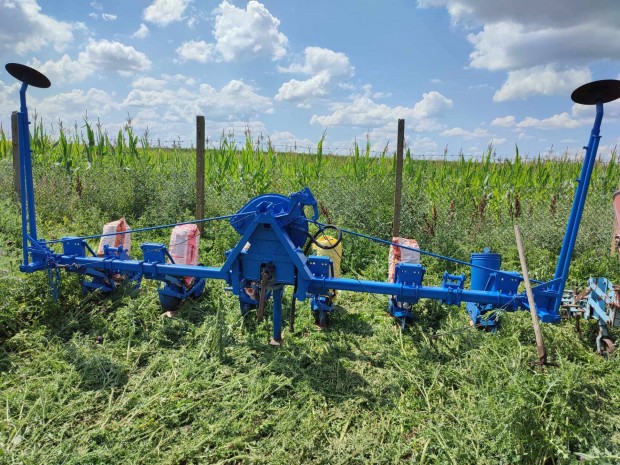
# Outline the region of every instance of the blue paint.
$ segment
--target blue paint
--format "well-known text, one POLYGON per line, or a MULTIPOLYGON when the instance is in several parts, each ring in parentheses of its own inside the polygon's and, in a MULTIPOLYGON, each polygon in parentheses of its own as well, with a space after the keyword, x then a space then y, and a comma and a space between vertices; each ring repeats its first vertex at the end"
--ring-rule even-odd
MULTIPOLYGON (((137 289, 144 278, 161 282, 158 290, 162 306, 167 310, 174 310, 187 298, 200 296, 208 279, 225 280, 228 290, 238 296, 242 315, 259 305, 256 294, 249 295, 248 290, 257 289, 261 282, 266 283, 266 294, 273 299, 273 341, 277 343, 282 339, 282 299, 284 285, 295 285, 295 299, 301 300, 310 299, 313 309, 320 314, 319 322, 324 323, 333 308, 333 294, 335 290, 381 294, 390 296, 389 312, 403 323, 413 317, 413 306, 421 298, 438 300, 446 304, 459 306, 464 302, 474 325, 491 329, 497 326, 496 309, 511 311, 529 309, 525 293, 517 293, 522 278, 517 272, 501 271, 501 255, 487 251, 472 254, 470 263, 421 250, 418 252, 471 267, 470 288, 466 289, 467 276, 444 273, 440 287, 423 285, 426 270, 420 265, 401 264, 396 266, 394 283, 334 277, 333 264, 328 257, 307 257, 301 249, 308 239, 309 223, 325 226, 317 222, 319 216, 317 202, 308 187, 287 196, 276 194, 261 195, 251 200, 235 214, 195 221, 202 222, 227 219, 241 237, 237 245, 226 253, 225 262, 221 267, 175 265, 165 245, 150 242, 142 245, 143 260, 133 260, 123 248, 104 247, 104 257, 97 257, 85 239, 103 236, 70 237, 48 242, 38 240, 26 98, 27 83, 23 83, 20 92, 21 111, 18 115, 22 196, 22 230, 24 261, 20 269, 25 272, 47 270, 55 287, 59 281, 52 276, 61 268, 80 275, 83 289, 87 292, 94 290, 109 292, 126 283, 137 289), (312 206, 313 216, 309 220, 303 211, 306 206, 312 206), (55 244, 62 244, 62 254, 51 250, 55 244), (184 283, 183 277, 195 278, 189 286, 184 283)), ((539 316, 543 322, 559 322, 559 308, 600 139, 599 131, 603 115, 603 104, 598 102, 596 116, 554 278, 532 288, 539 316)), ((389 241, 342 229, 346 233, 391 245, 389 241)), ((166 225, 135 230, 130 233, 172 226, 166 225)))

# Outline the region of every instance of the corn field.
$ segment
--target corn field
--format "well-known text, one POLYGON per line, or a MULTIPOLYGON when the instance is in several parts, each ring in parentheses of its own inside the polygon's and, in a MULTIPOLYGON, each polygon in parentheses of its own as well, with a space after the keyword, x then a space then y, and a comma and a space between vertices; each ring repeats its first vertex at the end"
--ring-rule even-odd
MULTIPOLYGON (((508 202, 512 203, 522 195, 548 197, 549 191, 559 197, 573 190, 573 180, 580 174, 581 160, 578 155, 544 156, 524 160, 516 146, 514 154, 505 154, 502 160, 497 159, 496 150, 491 144, 480 157, 471 158, 464 155, 439 159, 413 155, 407 148, 403 168, 405 181, 417 186, 426 185, 425 190, 439 194, 443 191, 441 185, 450 185, 457 192, 475 192, 482 202, 499 205, 508 202)), ((255 194, 266 192, 270 187, 274 178, 290 179, 291 188, 303 187, 335 173, 362 181, 375 177, 394 177, 396 154, 383 151, 378 157, 371 153, 371 141, 367 139, 364 147, 354 143, 348 156, 324 154, 323 146, 325 135, 318 141, 315 153, 278 152, 262 136, 256 137, 246 129, 244 144, 238 144, 233 134, 222 133, 218 147, 206 150, 206 183, 218 186, 231 182, 251 183, 255 194)), ((42 120, 35 115, 31 143, 35 165, 57 167, 72 173, 98 167, 114 166, 126 169, 148 169, 162 174, 176 168, 194 169, 194 150, 175 146, 171 148, 155 147, 150 144, 148 131, 141 135, 135 133, 130 119, 115 137, 109 136, 99 121, 93 125, 85 115, 82 128, 76 124, 70 129, 58 123, 58 137, 55 139, 45 131, 42 120)), ((620 177, 620 161, 614 147, 607 162, 598 162, 592 177, 592 187, 607 192, 616 188, 620 177)), ((4 128, 0 127, 0 159, 11 157, 12 146, 4 128)))

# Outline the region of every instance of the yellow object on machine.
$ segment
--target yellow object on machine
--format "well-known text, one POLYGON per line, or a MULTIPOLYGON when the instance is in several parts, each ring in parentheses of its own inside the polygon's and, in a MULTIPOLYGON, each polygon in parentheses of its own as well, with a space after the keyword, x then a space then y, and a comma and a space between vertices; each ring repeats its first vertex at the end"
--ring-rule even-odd
MULTIPOLYGON (((341 277, 342 241, 335 248, 323 249, 316 245, 312 245, 316 255, 321 256, 328 256, 332 261, 334 265, 334 277, 341 277)), ((338 239, 328 235, 322 235, 315 239, 322 246, 331 247, 336 243, 338 239)))
MULTIPOLYGON (((319 256, 327 256, 332 260, 334 269, 334 277, 341 277, 342 242, 338 243, 335 247, 332 246, 337 243, 338 239, 328 235, 322 235, 315 239, 317 243, 325 247, 333 247, 333 248, 324 249, 314 244, 313 245, 314 252, 319 256)), ((332 302, 335 302, 337 295, 336 290, 330 290, 332 302)))

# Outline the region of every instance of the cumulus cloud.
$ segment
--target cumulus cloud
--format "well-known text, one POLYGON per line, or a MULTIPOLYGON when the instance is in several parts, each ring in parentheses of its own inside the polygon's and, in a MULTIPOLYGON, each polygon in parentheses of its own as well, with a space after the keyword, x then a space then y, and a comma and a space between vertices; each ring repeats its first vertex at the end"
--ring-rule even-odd
POLYGON ((3 108, 4 113, 8 113, 8 109, 18 110, 20 105, 18 93, 21 86, 20 82, 15 80, 9 76, 8 78, 9 82, 5 83, 0 80, 0 108, 3 108))
POLYGON ((353 75, 354 68, 350 63, 348 57, 343 53, 319 47, 307 47, 304 52, 304 63, 295 63, 288 67, 278 67, 279 71, 285 73, 296 73, 309 75, 313 77, 303 81, 293 79, 281 85, 275 98, 276 100, 304 102, 312 98, 325 96, 328 91, 328 85, 332 84, 336 79, 353 75))
POLYGON ((470 58, 470 67, 496 71, 500 70, 510 72, 507 81, 495 95, 495 102, 535 95, 550 95, 567 90, 570 84, 589 75, 588 65, 600 60, 620 60, 620 9, 614 0, 603 0, 594 4, 580 0, 550 0, 543 2, 536 0, 523 0, 515 2, 499 2, 495 0, 417 0, 420 7, 446 7, 455 24, 460 24, 471 31, 467 37, 473 48, 470 58), (536 83, 529 73, 538 74, 541 80, 536 83))
POLYGON ((414 139, 409 141, 409 146, 412 153, 416 155, 426 155, 438 153, 437 152, 439 145, 435 141, 428 137, 422 137, 416 136, 414 139))
POLYGON ((140 81, 141 88, 134 88, 127 96, 122 103, 123 106, 140 108, 162 108, 162 119, 168 121, 192 121, 193 115, 206 113, 214 117, 218 116, 229 118, 248 116, 255 114, 272 112, 272 103, 269 98, 259 95, 253 87, 239 80, 233 80, 218 90, 207 84, 200 84, 198 91, 176 86, 172 89, 158 88, 156 81, 140 81))
POLYGON ((184 43, 179 47, 176 50, 180 62, 191 61, 196 61, 204 63, 213 57, 214 51, 214 44, 209 44, 203 41, 197 41, 191 40, 184 43))
POLYGON ((51 17, 41 13, 41 9, 36 0, 0 0, 0 55, 15 53, 22 55, 31 51, 37 51, 48 45, 52 45, 56 51, 62 51, 73 39, 72 30, 74 26, 66 22, 58 21, 51 17))
POLYGON ((423 93, 423 98, 412 107, 397 106, 391 107, 385 104, 376 103, 369 95, 354 95, 350 102, 332 104, 332 113, 328 115, 312 115, 311 124, 319 124, 323 126, 348 125, 367 127, 378 127, 396 121, 400 118, 406 118, 408 126, 419 132, 437 129, 441 125, 434 119, 445 110, 453 106, 452 100, 435 91, 423 93))
POLYGON ((35 58, 28 64, 32 67, 38 70, 47 76, 53 84, 60 83, 73 83, 82 81, 93 72, 92 68, 79 61, 74 61, 66 53, 58 61, 50 60, 42 62, 35 58))
POLYGON ((76 89, 69 92, 53 95, 39 100, 31 97, 32 103, 29 105, 34 108, 44 121, 55 121, 60 120, 65 122, 65 124, 69 124, 73 121, 80 120, 87 110, 91 114, 102 116, 106 114, 110 111, 120 109, 119 105, 114 100, 112 95, 100 89, 92 88, 86 91, 80 89, 76 89))
MULTIPOLYGON (((316 147, 317 141, 306 138, 301 138, 288 131, 276 131, 270 134, 269 139, 275 150, 280 151, 293 151, 304 152, 308 150, 308 147, 316 147)), ((320 134, 316 139, 320 139, 320 134)))
POLYGON ((592 80, 591 73, 588 68, 569 69, 561 71, 556 70, 551 64, 544 67, 538 67, 514 71, 509 72, 507 81, 502 86, 493 96, 493 100, 497 102, 519 99, 523 99, 531 95, 537 94, 542 95, 568 94, 577 87, 592 80))
POLYGON ((161 90, 166 86, 168 82, 164 79, 159 79, 152 77, 144 76, 134 80, 131 84, 133 88, 138 88, 148 90, 161 90))
POLYGON ((191 0, 154 0, 143 12, 143 19, 148 22, 151 22, 159 26, 166 26, 171 23, 181 21, 183 20, 185 11, 191 0))
POLYGON ((451 129, 445 130, 441 132, 441 136, 454 137, 460 137, 464 139, 469 140, 477 138, 487 138, 491 135, 486 130, 481 128, 477 128, 473 131, 469 131, 464 129, 460 127, 456 127, 451 129))
POLYGON ((276 96, 275 97, 276 100, 293 101, 302 101, 315 97, 321 97, 327 94, 326 86, 331 81, 331 76, 326 72, 322 72, 307 80, 301 81, 293 79, 285 83, 280 87, 276 96))
POLYGON ((470 65, 475 68, 494 70, 506 70, 532 67, 546 63, 560 63, 565 65, 584 64, 603 59, 620 59, 620 33, 616 27, 597 26, 592 24, 581 24, 559 29, 542 28, 538 31, 512 21, 485 25, 481 32, 469 35, 468 39, 474 46, 475 50, 470 55, 470 65))
POLYGON ((255 0, 249 1, 245 9, 237 7, 225 0, 218 6, 213 33, 216 40, 215 47, 224 61, 231 61, 258 56, 267 56, 274 60, 278 60, 285 56, 288 39, 279 29, 280 21, 270 13, 263 4, 255 0))
POLYGON ((547 129, 555 129, 560 128, 571 129, 583 125, 584 121, 573 119, 566 111, 560 114, 557 114, 545 119, 539 119, 531 117, 527 117, 517 124, 516 127, 522 129, 528 128, 547 129))
POLYGON ((122 74, 131 74, 135 72, 148 70, 151 66, 151 62, 145 54, 136 50, 134 47, 125 45, 115 41, 109 41, 104 39, 99 41, 90 40, 84 52, 80 52, 78 60, 86 66, 96 69, 113 71, 117 71, 122 74))
POLYGON ((495 118, 491 123, 491 125, 495 126, 504 127, 508 127, 506 128, 513 127, 515 124, 515 117, 512 115, 507 115, 509 116, 495 118))
POLYGON ((287 67, 278 67, 280 72, 289 73, 298 73, 310 75, 314 75, 326 71, 335 76, 349 75, 353 74, 354 69, 349 60, 346 54, 319 47, 306 47, 304 51, 304 63, 295 63, 287 67))
POLYGON ((144 71, 150 68, 151 62, 143 53, 139 52, 132 47, 124 45, 118 42, 111 42, 104 40, 97 42, 90 40, 84 52, 80 53, 77 60, 72 60, 68 54, 64 54, 59 60, 50 60, 43 62, 36 58, 32 59, 29 65, 45 74, 55 84, 72 83, 81 82, 97 70, 117 71, 121 74, 130 75, 137 71, 144 71))
POLYGON ((132 81, 131 86, 134 88, 150 90, 161 90, 171 84, 176 86, 181 85, 195 86, 196 82, 193 78, 178 74, 172 75, 162 74, 159 79, 151 76, 142 76, 132 81))
MULTIPOLYGON (((214 10, 215 22, 213 32, 215 43, 191 40, 184 43, 176 49, 179 62, 190 61, 206 62, 211 61, 224 61, 229 62, 260 57, 268 57, 275 61, 281 59, 286 53, 286 47, 288 40, 285 35, 278 30, 280 21, 272 15, 264 5, 255 0, 249 1, 245 9, 238 8, 225 0, 214 10)), ((197 22, 197 18, 190 18, 187 23, 190 29, 194 27, 197 22)))
POLYGON ((117 15, 105 13, 104 12, 101 16, 104 21, 114 21, 117 19, 117 15))

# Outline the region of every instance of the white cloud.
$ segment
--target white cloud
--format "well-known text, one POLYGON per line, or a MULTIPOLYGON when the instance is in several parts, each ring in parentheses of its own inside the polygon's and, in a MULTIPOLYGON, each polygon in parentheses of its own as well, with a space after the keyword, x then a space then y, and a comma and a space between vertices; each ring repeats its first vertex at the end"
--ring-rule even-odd
POLYGON ((62 93, 58 94, 39 100, 31 98, 33 101, 30 105, 44 120, 49 122, 61 120, 67 125, 82 119, 82 115, 88 110, 89 114, 99 116, 105 116, 109 111, 121 109, 115 102, 112 95, 102 90, 92 88, 87 91, 75 89, 70 92, 62 93))
MULTIPOLYGON (((122 103, 123 107, 152 108, 161 108, 161 118, 165 121, 192 121, 195 114, 208 114, 212 117, 218 117, 232 118, 272 112, 272 104, 269 98, 259 95, 252 86, 237 80, 233 80, 218 90, 207 84, 201 84, 197 90, 189 90, 184 87, 176 87, 172 89, 156 90, 153 85, 144 87, 145 81, 141 82, 143 88, 136 88, 130 92, 122 103)), ((156 84, 152 80, 149 84, 156 84)))
MULTIPOLYGON (((19 98, 19 90, 21 86, 21 82, 15 80, 9 76, 9 83, 6 84, 2 81, 0 81, 0 108, 2 108, 4 113, 9 113, 9 110, 13 110, 18 111, 20 103, 19 98)), ((7 129, 5 126, 5 131, 7 129)), ((10 127, 8 130, 10 131, 10 127)))
POLYGON ((573 119, 568 113, 564 112, 564 113, 554 115, 545 119, 539 119, 531 117, 527 117, 517 124, 517 127, 521 129, 526 128, 549 129, 563 128, 568 129, 574 128, 584 124, 583 121, 573 119))
POLYGON ((104 39, 99 41, 90 40, 84 52, 80 52, 78 60, 85 65, 97 69, 116 71, 122 74, 130 74, 137 71, 144 71, 150 68, 151 62, 145 54, 136 50, 134 47, 125 45, 118 42, 112 42, 104 39))
POLYGON ((72 29, 73 25, 55 19, 41 13, 41 9, 36 0, 0 0, 0 56, 9 53, 22 55, 30 51, 37 51, 48 45, 52 45, 56 51, 62 51, 73 39, 72 29))
POLYGON ((481 128, 477 128, 473 131, 468 131, 460 127, 456 127, 451 129, 445 130, 441 133, 442 136, 453 137, 462 137, 463 139, 470 140, 476 138, 487 138, 491 135, 486 130, 481 128))
POLYGON ((204 63, 213 57, 214 51, 214 44, 209 44, 203 41, 197 41, 191 40, 184 43, 179 47, 176 50, 180 62, 191 61, 196 61, 204 63))
POLYGON ((492 126, 507 127, 507 128, 512 127, 515 125, 515 117, 512 115, 507 115, 509 116, 495 118, 491 123, 492 126))
POLYGON ((528 68, 548 63, 573 64, 586 64, 596 60, 620 58, 620 33, 615 26, 599 26, 591 24, 579 24, 560 29, 546 28, 534 30, 529 26, 512 22, 503 22, 485 25, 482 31, 468 36, 468 40, 473 44, 475 49, 470 56, 470 65, 475 68, 481 68, 491 70, 504 70, 528 68))
POLYGON ((117 15, 105 13, 102 13, 102 19, 105 21, 114 21, 117 19, 117 15))
POLYGON ((472 68, 509 72, 507 80, 494 97, 494 102, 525 98, 532 95, 551 95, 572 90, 573 84, 586 82, 590 78, 589 65, 599 61, 620 60, 620 9, 616 0, 602 0, 595 2, 586 2, 582 0, 523 0, 508 2, 493 0, 417 0, 420 7, 445 7, 451 16, 454 24, 462 25, 471 32, 466 37, 473 47, 469 63, 472 68))
POLYGON ((545 95, 568 94, 577 87, 592 80, 590 70, 587 68, 569 69, 561 71, 556 70, 551 64, 544 67, 537 67, 529 69, 525 69, 509 72, 507 81, 503 85, 493 96, 493 100, 497 102, 518 99, 523 99, 531 95, 545 95))
POLYGON ((528 68, 551 63, 584 65, 599 59, 620 59, 620 30, 616 27, 620 22, 620 9, 614 0, 596 2, 595 6, 590 2, 579 0, 550 0, 543 2, 536 0, 523 0, 515 2, 499 2, 495 0, 417 0, 421 7, 446 7, 454 22, 479 31, 468 36, 475 49, 471 56, 471 66, 491 70, 528 68))
POLYGON ((341 78, 351 76, 354 72, 354 67, 350 64, 349 59, 344 53, 318 47, 307 47, 304 52, 304 62, 292 64, 288 67, 278 67, 279 71, 285 73, 298 73, 312 76, 311 78, 303 81, 293 79, 285 83, 280 87, 276 96, 276 100, 293 101, 302 102, 298 105, 308 106, 307 99, 325 96, 328 92, 328 86, 334 82, 335 78, 341 78))
POLYGON ((134 80, 131 84, 133 88, 136 88, 148 90, 161 90, 167 85, 167 81, 164 79, 158 79, 151 77, 140 77, 134 80))
POLYGON ((134 72, 148 70, 151 64, 146 56, 132 47, 115 42, 111 42, 104 40, 97 42, 90 40, 84 52, 80 53, 77 60, 73 60, 66 53, 58 61, 50 60, 42 62, 35 58, 28 64, 44 74, 55 84, 62 83, 74 83, 82 81, 98 69, 116 71, 122 74, 129 75, 134 72))
POLYGON ((132 38, 136 38, 141 39, 147 37, 149 34, 149 30, 147 26, 143 23, 141 23, 139 29, 131 35, 132 38))
MULTIPOLYGON (((316 148, 317 142, 306 138, 301 138, 296 136, 290 132, 286 131, 274 131, 269 137, 272 145, 276 151, 289 151, 306 152, 310 148, 316 148)), ((320 134, 316 139, 320 139, 320 134)))
POLYGON ((423 94, 423 99, 416 103, 413 109, 413 115, 418 118, 427 118, 439 114, 444 110, 452 107, 453 103, 452 100, 447 98, 437 91, 433 91, 423 94))
POLYGON ((439 145, 433 140, 428 137, 420 137, 416 136, 413 140, 409 141, 410 150, 413 155, 425 155, 438 153, 437 152, 439 145))
POLYGON ((333 76, 343 76, 352 75, 354 71, 354 67, 350 64, 349 59, 346 54, 319 47, 306 47, 304 51, 304 63, 297 63, 287 67, 278 67, 278 71, 286 73, 298 73, 310 75, 315 75, 322 72, 327 72, 333 76))
MULTIPOLYGON (((286 53, 286 47, 288 40, 285 35, 278 30, 280 21, 271 14, 264 5, 255 0, 250 0, 245 9, 238 8, 225 0, 214 10, 215 16, 215 23, 213 31, 215 43, 208 43, 202 40, 198 41, 192 40, 183 43, 176 51, 180 61, 197 61, 201 62, 214 61, 224 61, 228 62, 266 56, 275 61, 283 57, 286 53)), ((195 16, 188 20, 187 24, 190 29, 196 25, 198 20, 195 16)))
POLYGON ((238 8, 225 0, 218 7, 213 34, 216 40, 215 47, 224 61, 231 61, 259 56, 267 56, 274 60, 282 58, 286 53, 286 48, 288 41, 287 37, 277 29, 281 22, 271 14, 264 5, 255 0, 250 0, 245 9, 238 8))
MULTIPOLYGON (((588 122, 593 122, 596 111, 596 107, 593 105, 584 105, 575 103, 572 107, 571 115, 577 119, 582 119, 588 122)), ((605 104, 604 109, 605 120, 616 119, 620 118, 620 99, 605 104)))
POLYGON ((93 69, 79 61, 73 61, 66 53, 57 61, 49 60, 44 63, 35 58, 28 65, 38 70, 47 76, 53 84, 68 82, 73 83, 83 81, 86 77, 92 73, 93 69))
POLYGON ((332 105, 332 115, 312 115, 311 124, 319 124, 323 126, 348 125, 367 127, 377 127, 396 122, 400 118, 406 118, 408 127, 418 132, 436 129, 441 125, 434 119, 445 110, 452 107, 453 101, 435 91, 423 93, 423 98, 412 107, 405 107, 401 106, 391 107, 385 104, 378 104, 369 95, 354 95, 351 102, 345 103, 339 103, 332 105))
POLYGON ((174 84, 175 86, 182 85, 195 86, 196 82, 193 78, 178 74, 174 75, 162 74, 159 79, 151 76, 142 76, 132 81, 131 86, 136 89, 153 90, 162 90, 170 84, 174 84))
POLYGON ((317 97, 321 97, 327 94, 326 86, 331 81, 331 76, 326 72, 322 72, 307 80, 301 81, 293 79, 283 84, 279 89, 275 99, 282 101, 304 101, 310 98, 317 97))
POLYGON ((147 7, 143 12, 143 19, 148 22, 151 22, 159 26, 166 26, 171 23, 183 20, 185 11, 191 0, 154 0, 152 4, 147 7))

